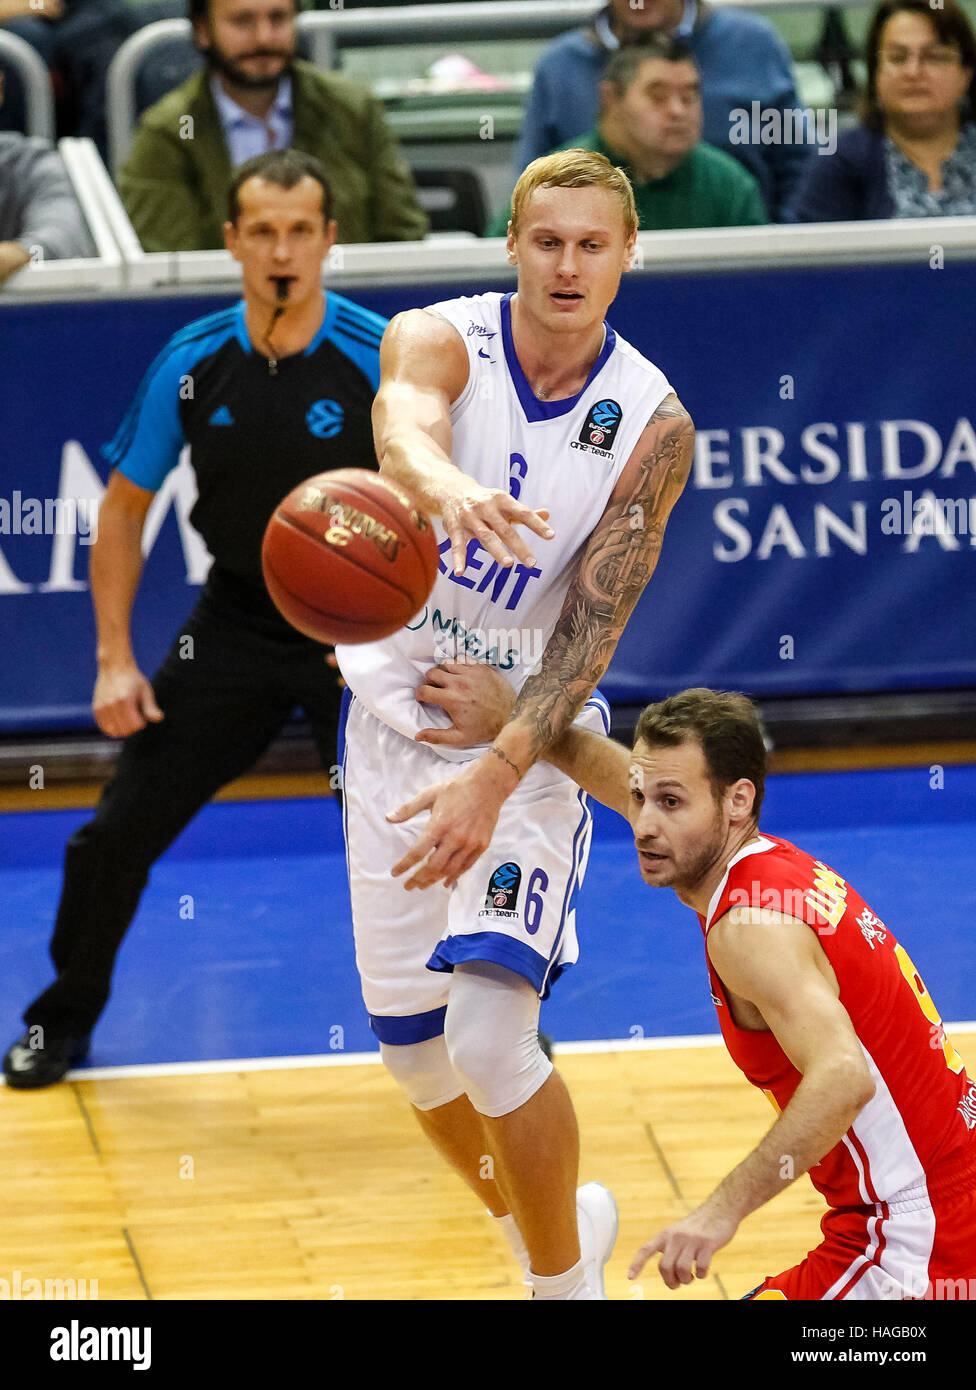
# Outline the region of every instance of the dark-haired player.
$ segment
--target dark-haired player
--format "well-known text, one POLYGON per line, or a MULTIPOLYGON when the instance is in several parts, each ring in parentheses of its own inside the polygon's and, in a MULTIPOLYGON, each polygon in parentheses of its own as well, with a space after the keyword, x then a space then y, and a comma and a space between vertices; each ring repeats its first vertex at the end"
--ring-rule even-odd
MULTIPOLYGON (((631 749, 574 726, 544 756, 585 790, 630 820, 642 877, 652 887, 670 887, 700 918, 714 1003, 729 1053, 748 1079, 768 1096, 779 1117, 759 1145, 726 1177, 700 1207, 647 1242, 631 1263, 632 1278, 656 1252, 669 1289, 707 1274, 713 1254, 731 1240, 742 1220, 805 1172, 828 1203, 821 1244, 791 1269, 767 1279, 748 1298, 799 1300, 955 1299, 976 1297, 976 1092, 913 962, 890 928, 837 873, 799 848, 759 829, 767 756, 755 709, 746 698, 697 688, 644 709, 631 749)), ((452 665, 428 672, 417 699, 445 707, 456 726, 450 737, 476 744, 505 724, 513 698, 504 681, 486 668, 452 665)), ((430 803, 428 793, 402 808, 401 816, 414 815, 430 803)))
POLYGON ((243 301, 189 325, 172 337, 153 362, 105 457, 112 467, 91 558, 91 587, 96 619, 98 675, 92 700, 95 719, 104 734, 126 739, 114 778, 104 791, 94 817, 70 838, 66 851, 63 889, 50 950, 58 978, 25 1011, 26 1034, 7 1051, 3 1067, 9 1086, 22 1089, 49 1085, 85 1056, 91 1031, 107 1001, 116 953, 135 912, 151 866, 208 800, 257 761, 297 706, 304 709, 324 765, 335 766, 339 693, 322 647, 295 632, 274 608, 263 583, 259 548, 268 519, 280 499, 308 476, 337 467, 376 468, 369 413, 379 377, 379 344, 386 321, 321 286, 322 264, 337 235, 323 166, 308 155, 283 150, 243 164, 232 184, 225 241, 243 270, 243 301), (151 684, 139 670, 131 643, 130 616, 142 569, 141 539, 149 504, 188 443, 199 496, 190 516, 215 561, 196 605, 151 684))

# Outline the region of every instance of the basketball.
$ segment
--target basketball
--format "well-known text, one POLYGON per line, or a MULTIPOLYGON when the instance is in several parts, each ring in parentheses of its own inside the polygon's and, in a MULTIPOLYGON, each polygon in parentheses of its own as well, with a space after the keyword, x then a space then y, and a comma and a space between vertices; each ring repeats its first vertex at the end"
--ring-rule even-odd
POLYGON ((266 528, 262 549, 262 565, 268 592, 281 613, 295 629, 324 644, 365 643, 391 636, 422 608, 432 589, 437 570, 438 552, 433 526, 427 516, 402 489, 366 469, 342 469, 316 475, 292 490, 277 507, 266 528))

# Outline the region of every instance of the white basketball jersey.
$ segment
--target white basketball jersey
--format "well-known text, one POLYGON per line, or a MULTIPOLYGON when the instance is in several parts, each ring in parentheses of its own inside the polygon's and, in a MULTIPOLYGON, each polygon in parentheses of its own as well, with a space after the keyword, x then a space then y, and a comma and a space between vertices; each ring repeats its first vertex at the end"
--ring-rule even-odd
MULTIPOLYGON (((509 294, 488 293, 429 306, 459 331, 470 358, 468 383, 451 408, 453 463, 484 486, 507 491, 530 509, 548 509, 554 538, 548 541, 519 526, 537 565, 500 566, 476 539, 469 542, 465 573, 454 575, 449 541, 439 519, 434 520, 440 555, 438 573, 427 605, 402 629, 384 641, 336 648, 341 671, 353 694, 377 717, 410 739, 423 727, 450 727, 450 718, 438 707, 419 704, 413 695, 428 669, 446 659, 482 659, 503 673, 518 690, 539 661, 557 620, 580 552, 603 514, 621 472, 651 416, 672 389, 662 372, 606 325, 604 345, 581 392, 571 398, 546 402, 536 399, 518 361, 513 342, 509 294)), ((434 746, 445 759, 470 759, 477 752, 434 746)))

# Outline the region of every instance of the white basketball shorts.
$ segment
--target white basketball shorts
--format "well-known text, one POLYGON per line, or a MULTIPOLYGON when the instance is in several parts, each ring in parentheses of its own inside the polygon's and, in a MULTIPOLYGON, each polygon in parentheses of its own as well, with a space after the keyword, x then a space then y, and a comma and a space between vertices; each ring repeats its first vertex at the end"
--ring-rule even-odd
MULTIPOLYGON (((574 908, 589 854, 592 820, 584 792, 549 763, 536 763, 502 807, 491 846, 450 890, 442 884, 408 892, 390 871, 426 828, 428 811, 403 824, 391 825, 384 817, 428 786, 457 776, 470 763, 445 760, 428 746, 414 742, 388 727, 352 697, 346 722, 343 758, 344 825, 357 961, 372 1029, 380 1041, 398 1046, 423 1041, 442 1034, 452 971, 457 964, 475 960, 492 960, 527 978, 544 1000, 556 978, 579 957, 574 908)), ((610 708, 596 691, 576 719, 580 726, 608 734, 610 708)))

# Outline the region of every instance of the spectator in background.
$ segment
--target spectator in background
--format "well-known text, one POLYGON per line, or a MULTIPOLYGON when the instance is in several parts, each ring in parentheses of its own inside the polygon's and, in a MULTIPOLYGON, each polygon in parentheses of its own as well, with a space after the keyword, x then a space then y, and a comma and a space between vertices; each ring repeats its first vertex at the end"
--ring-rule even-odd
POLYGON ((789 49, 769 22, 758 15, 728 8, 714 9, 703 0, 646 0, 636 9, 626 0, 611 0, 590 25, 562 35, 547 48, 538 65, 515 155, 516 177, 530 161, 564 143, 595 123, 599 107, 599 85, 610 57, 622 44, 655 31, 683 38, 688 45, 701 73, 705 140, 739 159, 756 178, 772 220, 786 220, 810 149, 798 144, 730 144, 733 111, 751 109, 751 102, 758 99, 763 109, 791 110, 797 106, 789 49))
MULTIPOLYGON (((63 0, 36 0, 33 8, 30 0, 0 0, 0 28, 29 44, 49 70, 55 68, 56 23, 64 14, 63 0)), ((24 133, 28 130, 27 113, 27 98, 24 80, 18 68, 11 63, 8 72, 4 104, 0 116, 0 130, 24 133)))
MULTIPOLYGON (((134 7, 121 0, 0 0, 0 19, 8 30, 29 43, 56 77, 59 132, 94 140, 104 160, 106 156, 106 77, 108 66, 121 43, 146 21, 141 15, 142 6, 134 7)), ((26 110, 25 95, 20 79, 11 82, 12 125, 4 122, 4 128, 25 129, 26 110)))
POLYGON ((119 180, 120 194, 146 251, 221 249, 227 192, 233 167, 260 153, 289 146, 318 157, 326 168, 333 194, 340 243, 421 239, 429 223, 417 200, 412 179, 387 124, 383 107, 368 91, 335 74, 318 72, 312 64, 295 59, 295 0, 189 0, 195 43, 207 59, 207 66, 150 108, 143 116, 119 180))
MULTIPOLYGON (((14 132, 0 133, 0 283, 29 262, 34 254, 45 259, 93 256, 95 250, 60 156, 48 141, 14 132)), ((0 69, 0 104, 3 96, 3 73, 0 69)))
MULTIPOLYGON (((600 89, 602 113, 596 128, 563 145, 599 152, 626 173, 632 184, 641 231, 764 224, 768 219, 756 180, 732 156, 700 142, 702 129, 701 85, 698 71, 686 43, 654 31, 640 41, 618 49, 609 60, 600 89)), ((506 235, 509 214, 503 212, 490 227, 489 235, 506 235)))
POLYGON ((805 222, 976 214, 976 42, 970 22, 954 0, 940 0, 940 8, 931 8, 927 0, 885 0, 874 16, 866 41, 867 85, 860 126, 842 135, 834 155, 813 161, 797 202, 796 219, 805 222))

